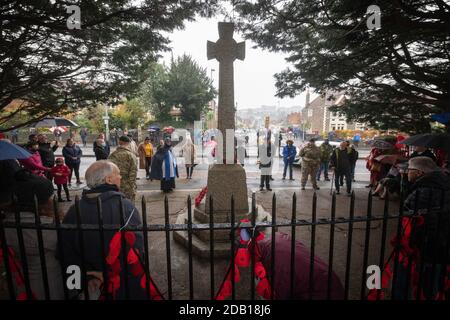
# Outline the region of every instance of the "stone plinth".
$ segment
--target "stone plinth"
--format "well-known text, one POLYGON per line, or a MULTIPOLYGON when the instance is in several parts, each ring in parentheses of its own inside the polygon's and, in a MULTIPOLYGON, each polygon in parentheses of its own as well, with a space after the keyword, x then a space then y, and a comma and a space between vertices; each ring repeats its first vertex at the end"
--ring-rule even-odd
MULTIPOLYGON (((207 182, 208 190, 205 199, 209 199, 211 195, 213 199, 213 208, 214 220, 215 222, 224 221, 229 215, 231 211, 231 198, 234 197, 234 207, 236 218, 237 220, 241 216, 247 214, 249 210, 246 180, 246 174, 244 168, 238 164, 213 164, 208 171, 208 178, 207 182)), ((206 213, 210 213, 209 201, 206 201, 206 213)))
MULTIPOLYGON (((209 229, 204 231, 193 231, 192 238, 192 250, 193 254, 201 258, 210 259, 210 233, 209 229)), ((231 237, 230 230, 214 230, 214 258, 230 258, 231 246, 231 237)), ((173 234, 174 240, 187 248, 188 246, 188 231, 174 231, 173 234)), ((257 213, 256 218, 256 222, 271 222, 271 215, 264 210, 261 206, 257 206, 256 211, 257 213)), ((188 218, 187 207, 184 212, 178 216, 175 224, 188 224, 188 218)), ((209 224, 209 220, 208 222, 201 221, 196 218, 195 212, 201 212, 201 210, 193 205, 191 209, 193 214, 192 223, 195 224, 209 224)), ((271 228, 267 228, 263 230, 259 230, 266 234, 266 237, 269 237, 271 233, 271 228)), ((251 219, 251 214, 247 214, 241 217, 251 219)), ((208 215, 206 213, 202 212, 203 217, 208 215)), ((237 218, 236 222, 240 221, 237 218)), ((237 235, 235 239, 237 240, 237 235)))

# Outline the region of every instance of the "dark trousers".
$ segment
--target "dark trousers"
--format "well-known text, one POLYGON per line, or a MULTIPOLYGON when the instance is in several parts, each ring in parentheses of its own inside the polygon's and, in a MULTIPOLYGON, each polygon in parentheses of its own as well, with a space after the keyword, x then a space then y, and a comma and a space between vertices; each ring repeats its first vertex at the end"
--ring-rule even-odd
POLYGON ((67 184, 57 184, 57 188, 58 200, 62 200, 62 194, 61 196, 62 189, 63 187, 65 192, 67 200, 71 199, 70 198, 69 192, 67 184))
POLYGON ((293 164, 291 163, 284 163, 284 167, 283 176, 285 178, 287 173, 287 169, 289 166, 289 178, 292 179, 293 179, 293 164))
POLYGON ((336 191, 340 192, 340 187, 343 182, 344 177, 345 177, 347 190, 347 194, 351 192, 352 185, 351 172, 350 170, 347 171, 341 171, 343 172, 337 171, 335 174, 335 185, 336 191))
POLYGON ((353 165, 352 163, 351 170, 351 175, 352 181, 355 180, 355 171, 356 163, 354 163, 353 165))
POLYGON ((320 167, 317 174, 317 180, 320 180, 321 173, 322 171, 324 172, 324 176, 326 180, 329 179, 328 172, 329 167, 329 163, 328 161, 324 161, 320 163, 320 167))
POLYGON ((194 166, 190 165, 188 166, 186 166, 187 177, 192 177, 193 172, 194 168, 194 166))
POLYGON ((146 157, 145 160, 145 167, 146 175, 149 176, 150 174, 151 165, 152 157, 146 157))
POLYGON ((77 182, 80 181, 79 172, 80 163, 76 163, 78 164, 67 164, 67 165, 71 171, 70 170, 69 181, 69 185, 71 182, 73 173, 75 173, 75 175, 77 182))
POLYGON ((261 175, 260 186, 260 188, 264 188, 264 184, 268 190, 270 187, 270 175, 261 175))

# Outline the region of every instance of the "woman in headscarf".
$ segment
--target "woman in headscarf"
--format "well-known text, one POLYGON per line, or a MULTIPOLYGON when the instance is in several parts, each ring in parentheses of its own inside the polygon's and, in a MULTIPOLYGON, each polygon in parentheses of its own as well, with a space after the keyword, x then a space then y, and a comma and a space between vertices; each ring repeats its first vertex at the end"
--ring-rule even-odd
POLYGON ((187 177, 185 178, 190 179, 192 179, 192 176, 194 168, 196 164, 196 158, 197 158, 195 145, 193 143, 190 137, 187 137, 186 142, 182 150, 183 155, 186 169, 187 177))
POLYGON ((151 168, 150 179, 161 180, 161 190, 165 193, 173 191, 175 187, 175 177, 179 178, 178 177, 178 169, 177 165, 176 158, 172 151, 172 144, 171 140, 168 136, 164 141, 163 145, 159 147, 156 153, 153 158, 151 168))

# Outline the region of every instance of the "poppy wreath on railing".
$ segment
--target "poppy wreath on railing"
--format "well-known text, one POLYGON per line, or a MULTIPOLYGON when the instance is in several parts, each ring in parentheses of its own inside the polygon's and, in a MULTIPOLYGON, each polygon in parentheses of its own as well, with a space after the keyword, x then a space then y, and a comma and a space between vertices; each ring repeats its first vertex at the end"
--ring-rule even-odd
MULTIPOLYGON (((126 263, 130 266, 129 270, 132 275, 140 279, 140 285, 142 289, 147 290, 147 284, 149 287, 150 298, 153 300, 162 300, 164 299, 157 287, 151 276, 147 277, 144 270, 143 263, 140 258, 139 250, 135 248, 136 236, 133 232, 125 232, 118 231, 114 235, 109 244, 109 252, 106 258, 106 262, 109 268, 108 277, 108 281, 106 286, 106 290, 108 294, 115 298, 118 290, 120 287, 120 279, 121 265, 119 257, 122 250, 122 236, 124 237, 125 241, 129 248, 126 257, 126 263)), ((100 297, 103 301, 105 298, 105 294, 100 297)))
MULTIPOLYGON (((265 236, 263 232, 255 231, 255 243, 252 245, 252 239, 244 240, 242 237, 241 229, 237 229, 239 236, 239 244, 235 254, 234 267, 230 264, 224 279, 214 300, 224 300, 232 295, 232 280, 235 284, 240 281, 240 268, 248 268, 251 264, 251 254, 254 253, 254 271, 255 277, 258 281, 256 288, 258 295, 265 300, 269 300, 271 297, 271 289, 266 270, 261 260, 261 254, 258 243, 263 240, 265 236), (234 268, 234 280, 233 278, 232 268, 234 268)), ((250 220, 245 219, 240 221, 242 223, 246 223, 250 220)))
MULTIPOLYGON (((7 247, 8 251, 8 262, 11 274, 13 276, 18 292, 22 292, 17 295, 16 300, 28 300, 28 296, 25 289, 25 283, 24 276, 22 272, 21 268, 15 257, 15 252, 11 247, 7 247)), ((0 261, 4 261, 3 251, 0 247, 0 261)), ((31 300, 37 300, 35 294, 31 291, 31 300)))
POLYGON ((205 196, 207 192, 208 188, 206 187, 204 187, 195 199, 195 207, 199 207, 201 202, 205 196))
MULTIPOLYGON (((392 261, 397 261, 406 269, 410 268, 410 280, 413 297, 419 296, 420 300, 425 300, 426 298, 422 290, 418 295, 420 276, 420 270, 418 270, 419 261, 421 261, 419 249, 410 245, 410 241, 412 229, 412 224, 413 220, 417 228, 424 226, 424 220, 423 216, 416 216, 414 217, 406 217, 402 218, 402 226, 403 234, 399 237, 395 236, 390 242, 394 249, 385 263, 383 267, 381 278, 381 289, 371 289, 366 299, 370 300, 385 299, 385 294, 384 289, 388 288, 393 279, 393 273, 389 263, 392 261)), ((450 291, 450 267, 448 265, 444 279, 444 285, 441 291, 436 294, 433 300, 445 300, 445 293, 450 291)))

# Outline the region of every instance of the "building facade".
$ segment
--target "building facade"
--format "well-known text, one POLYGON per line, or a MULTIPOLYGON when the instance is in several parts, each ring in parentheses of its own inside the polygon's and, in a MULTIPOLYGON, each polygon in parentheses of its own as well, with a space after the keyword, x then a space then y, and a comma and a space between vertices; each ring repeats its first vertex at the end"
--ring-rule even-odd
POLYGON ((328 92, 317 97, 310 102, 309 99, 310 96, 308 91, 305 106, 301 111, 302 125, 308 133, 322 135, 327 134, 328 132, 340 130, 367 130, 366 125, 361 123, 353 123, 348 121, 344 115, 341 115, 337 112, 332 112, 328 109, 333 106, 342 106, 348 97, 341 93, 332 92, 328 92))

